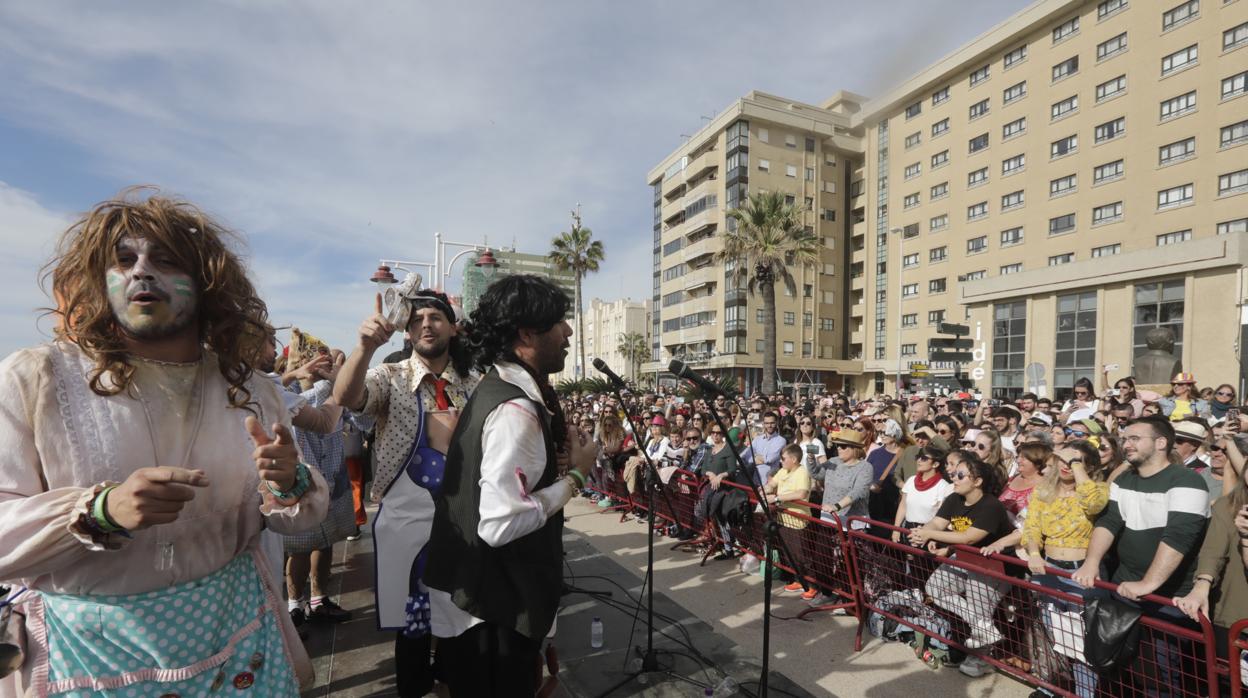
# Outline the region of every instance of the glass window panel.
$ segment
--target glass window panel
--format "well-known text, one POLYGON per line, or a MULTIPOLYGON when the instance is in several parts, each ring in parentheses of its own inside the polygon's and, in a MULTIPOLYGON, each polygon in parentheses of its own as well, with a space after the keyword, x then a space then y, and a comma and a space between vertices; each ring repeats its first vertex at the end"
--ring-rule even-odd
POLYGON ((1072 350, 1056 351, 1056 360, 1058 365, 1072 366, 1075 358, 1075 352, 1072 350))
POLYGON ((1070 349, 1074 348, 1074 332, 1059 332, 1056 337, 1056 348, 1059 350, 1070 349))
POLYGON ((1076 318, 1074 313, 1063 313, 1057 317, 1057 330, 1059 333, 1072 331, 1075 327, 1076 318))
POLYGON ((1078 352, 1077 363, 1081 366, 1092 365, 1095 361, 1095 349, 1079 350, 1078 352))
POLYGON ((1181 300, 1177 302, 1163 303, 1160 306, 1160 323, 1178 323, 1183 320, 1184 308, 1184 304, 1181 300))
POLYGON ((1144 306, 1137 306, 1136 311, 1136 324, 1141 324, 1156 325, 1158 317, 1158 310, 1156 305, 1146 305, 1144 306))
POLYGON ((1157 288, 1157 284, 1141 284, 1136 287, 1136 304, 1149 303, 1155 303, 1158 301, 1157 288))
POLYGON ((1079 314, 1077 325, 1079 330, 1095 330, 1096 320, 1096 315, 1095 311, 1084 311, 1079 314))

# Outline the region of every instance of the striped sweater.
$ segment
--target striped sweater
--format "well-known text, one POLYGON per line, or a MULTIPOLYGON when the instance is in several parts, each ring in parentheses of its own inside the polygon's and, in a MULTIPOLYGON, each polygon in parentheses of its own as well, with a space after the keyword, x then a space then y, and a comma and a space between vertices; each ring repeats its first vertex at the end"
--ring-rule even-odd
POLYGON ((1150 477, 1141 477, 1135 469, 1128 470, 1119 476, 1110 487, 1108 506, 1096 525, 1114 534, 1118 565, 1112 576, 1112 582, 1137 581, 1143 578, 1151 565, 1159 545, 1163 542, 1184 556, 1183 561, 1171 576, 1153 593, 1167 597, 1186 594, 1191 589, 1194 567, 1210 514, 1210 495, 1204 480, 1196 473, 1176 464, 1172 464, 1150 477))

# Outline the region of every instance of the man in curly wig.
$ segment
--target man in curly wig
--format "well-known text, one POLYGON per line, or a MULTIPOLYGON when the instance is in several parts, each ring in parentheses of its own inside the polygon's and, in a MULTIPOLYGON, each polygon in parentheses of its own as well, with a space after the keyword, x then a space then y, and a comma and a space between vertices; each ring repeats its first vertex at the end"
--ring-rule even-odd
POLYGON ((270 331, 266 309, 227 243, 231 234, 190 204, 134 189, 89 211, 65 232, 48 270, 57 304, 55 341, 14 353, 0 363, 0 580, 29 587, 21 602, 30 631, 22 671, 0 682, 0 694, 206 695, 228 683, 270 695, 294 695, 313 678, 310 665, 287 614, 278 605, 278 588, 259 544, 263 529, 289 534, 315 526, 327 511, 327 483, 301 462, 291 436, 288 414, 273 382, 251 369, 270 331))

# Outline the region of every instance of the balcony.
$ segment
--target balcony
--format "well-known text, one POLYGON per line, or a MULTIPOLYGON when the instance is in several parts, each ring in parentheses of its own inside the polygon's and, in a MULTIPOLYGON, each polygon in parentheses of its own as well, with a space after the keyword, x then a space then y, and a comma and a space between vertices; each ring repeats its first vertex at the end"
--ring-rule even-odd
POLYGON ((686 246, 683 251, 683 260, 687 262, 694 260, 705 255, 712 254, 720 249, 720 241, 714 236, 710 236, 699 240, 686 246))
POLYGON ((673 309, 678 310, 680 315, 685 315, 705 311, 718 311, 720 305, 719 300, 714 294, 688 299, 673 309))
POLYGON ((681 278, 683 289, 688 291, 717 283, 722 279, 723 269, 717 265, 712 264, 695 270, 690 271, 681 278))
POLYGON ((698 231, 709 226, 718 225, 720 218, 720 210, 717 204, 707 206, 703 211, 687 218, 684 222, 686 233, 698 231))
POLYGON ((662 186, 662 193, 666 201, 671 201, 678 198, 683 195, 686 189, 686 179, 685 172, 682 171, 663 181, 662 186))
POLYGON ((678 215, 683 216, 685 205, 683 198, 677 198, 671 201, 665 201, 660 210, 661 219, 666 223, 670 223, 670 221, 678 215))
POLYGON ((865 283, 866 279, 864 274, 859 274, 851 277, 851 291, 865 291, 865 283))
POLYGON ((851 265, 865 265, 867 254, 865 247, 859 249, 853 250, 851 254, 851 265))
POLYGON ((690 160, 685 170, 685 176, 686 180, 695 179, 707 171, 719 168, 721 160, 721 151, 717 150, 710 150, 690 160))
POLYGON ((865 340, 865 332, 861 329, 850 332, 850 344, 857 344, 861 345, 865 340))
POLYGON ((686 202, 693 202, 708 194, 715 194, 717 197, 722 194, 721 182, 715 178, 703 179, 703 180, 688 190, 683 197, 686 202))

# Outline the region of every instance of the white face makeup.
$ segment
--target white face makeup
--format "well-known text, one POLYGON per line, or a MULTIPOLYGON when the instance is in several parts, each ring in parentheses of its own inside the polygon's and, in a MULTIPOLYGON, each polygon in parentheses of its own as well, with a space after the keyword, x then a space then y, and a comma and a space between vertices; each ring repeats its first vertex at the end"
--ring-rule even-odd
POLYGON ((156 339, 171 336, 183 330, 195 320, 197 297, 192 279, 179 265, 168 251, 146 239, 126 237, 117 244, 116 263, 105 272, 109 303, 118 322, 133 338, 156 339))

